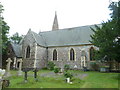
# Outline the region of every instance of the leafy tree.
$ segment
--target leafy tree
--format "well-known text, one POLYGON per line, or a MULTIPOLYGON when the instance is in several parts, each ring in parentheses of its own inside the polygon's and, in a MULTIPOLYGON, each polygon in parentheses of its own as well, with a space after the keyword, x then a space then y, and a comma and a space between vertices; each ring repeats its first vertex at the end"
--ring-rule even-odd
POLYGON ((2 5, 0 2, 0 49, 3 49, 1 50, 0 51, 1 51, 0 54, 2 58, 1 57, 3 65, 5 60, 6 60, 7 56, 7 51, 6 53, 7 49, 6 51, 7 47, 7 46, 9 42, 8 43, 8 38, 7 34, 9 33, 9 28, 10 28, 4 20, 4 19, 1 15, 4 10, 2 5))
MULTIPOLYGON (((4 20, 4 19, 1 15, 0 18, 0 26, 1 30, 0 33, 2 37, 1 38, 2 52, 2 54, 6 54, 6 50, 8 41, 8 36, 7 35, 9 32, 9 28, 10 28, 4 20)), ((1 14, 3 10, 4 10, 2 5, 0 3, 0 12, 1 14)))
POLYGON ((22 38, 23 38, 23 34, 22 36, 18 35, 20 34, 16 32, 13 36, 10 37, 10 41, 16 44, 19 44, 22 38))
POLYGON ((6 51, 7 45, 9 42, 8 43, 8 38, 7 34, 9 33, 9 27, 5 21, 2 21, 2 53, 5 54, 6 54, 6 51))
POLYGON ((109 7, 111 11, 112 9, 113 13, 110 14, 112 19, 114 20, 111 20, 115 22, 114 23, 115 27, 113 28, 115 33, 113 34, 115 34, 114 47, 115 54, 114 55, 114 59, 120 63, 120 1, 118 2, 112 2, 110 6, 109 7))
POLYGON ((100 49, 96 51, 96 53, 95 58, 100 60, 101 59, 105 59, 105 56, 107 56, 107 60, 111 61, 112 60, 117 60, 115 61, 120 62, 120 1, 118 2, 112 2, 109 6, 109 7, 112 12, 110 15, 111 15, 111 20, 106 21, 108 22, 103 22, 101 27, 100 27, 96 25, 95 24, 95 29, 91 28, 93 30, 94 34, 92 35, 91 36, 92 39, 91 42, 92 43, 100 49))

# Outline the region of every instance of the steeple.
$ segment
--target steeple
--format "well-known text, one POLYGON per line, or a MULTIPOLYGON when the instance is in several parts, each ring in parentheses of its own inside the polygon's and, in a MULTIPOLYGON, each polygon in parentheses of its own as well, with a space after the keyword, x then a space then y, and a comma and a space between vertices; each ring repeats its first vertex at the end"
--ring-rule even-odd
POLYGON ((58 30, 59 28, 58 24, 57 15, 56 11, 55 10, 55 15, 53 24, 52 29, 53 30, 58 30))

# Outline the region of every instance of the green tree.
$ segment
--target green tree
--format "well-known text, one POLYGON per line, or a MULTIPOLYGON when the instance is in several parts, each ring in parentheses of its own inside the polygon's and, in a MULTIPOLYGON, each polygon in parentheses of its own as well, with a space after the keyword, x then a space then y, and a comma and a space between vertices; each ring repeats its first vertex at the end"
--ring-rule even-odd
POLYGON ((21 40, 23 37, 23 35, 20 36, 18 32, 17 32, 12 36, 10 37, 10 41, 16 44, 19 44, 21 40))
MULTIPOLYGON (((0 18, 0 25, 1 29, 0 33, 2 37, 1 38, 2 52, 2 54, 6 54, 6 50, 8 42, 8 36, 7 36, 9 32, 9 28, 10 28, 4 20, 4 19, 1 15, 0 18)), ((0 3, 0 12, 1 14, 3 10, 4 10, 2 5, 0 3)))
POLYGON ((114 21, 114 26, 116 27, 113 28, 115 33, 113 34, 115 34, 114 47, 115 54, 114 55, 114 59, 118 61, 120 64, 120 1, 118 2, 112 2, 110 6, 109 5, 110 10, 114 11, 110 14, 112 19, 114 19, 111 21, 114 21))
POLYGON ((6 53, 7 49, 7 46, 9 42, 8 41, 8 36, 7 36, 9 32, 9 28, 10 28, 4 20, 4 19, 1 14, 2 14, 4 10, 2 5, 0 2, 0 49, 3 49, 1 50, 0 51, 1 51, 0 54, 2 58, 1 57, 3 65, 5 64, 5 60, 7 59, 7 51, 6 53))
POLYGON ((93 30, 94 34, 92 35, 91 36, 92 39, 91 42, 92 43, 100 49, 96 51, 96 53, 95 58, 101 60, 99 59, 103 59, 106 55, 107 56, 107 60, 117 60, 115 61, 120 62, 120 1, 118 2, 113 2, 109 5, 109 9, 113 12, 109 15, 111 15, 111 19, 106 22, 103 22, 101 27, 100 27, 96 25, 95 24, 95 29, 91 28, 93 30))

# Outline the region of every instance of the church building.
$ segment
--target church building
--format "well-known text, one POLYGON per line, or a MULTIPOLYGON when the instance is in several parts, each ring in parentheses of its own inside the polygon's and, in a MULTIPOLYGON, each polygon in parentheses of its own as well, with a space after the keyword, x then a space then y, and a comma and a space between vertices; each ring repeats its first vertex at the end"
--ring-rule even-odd
POLYGON ((36 33, 33 31, 29 30, 28 32, 22 40, 20 44, 22 47, 21 53, 22 53, 23 64, 23 68, 37 68, 41 69, 42 68, 47 67, 47 63, 50 61, 54 62, 56 65, 57 66, 61 68, 64 68, 64 65, 68 64, 71 67, 69 68, 74 68, 81 69, 84 67, 90 68, 90 62, 92 62, 94 61, 93 56, 93 50, 97 48, 92 44, 90 43, 91 37, 89 36, 93 34, 93 32, 90 28, 90 27, 95 28, 94 25, 83 26, 70 28, 60 29, 59 28, 57 17, 57 15, 55 12, 55 16, 53 24, 52 29, 51 31, 48 31, 36 33))

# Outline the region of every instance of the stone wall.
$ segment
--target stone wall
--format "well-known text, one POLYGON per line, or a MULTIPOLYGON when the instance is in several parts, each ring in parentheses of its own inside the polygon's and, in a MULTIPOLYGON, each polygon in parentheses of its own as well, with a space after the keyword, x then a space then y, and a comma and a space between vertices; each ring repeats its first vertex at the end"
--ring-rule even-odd
POLYGON ((36 60, 36 67, 38 68, 42 68, 46 67, 47 61, 47 49, 38 45, 37 47, 36 60))
POLYGON ((23 68, 33 68, 34 67, 35 53, 35 41, 31 33, 28 32, 28 33, 25 37, 22 43, 22 50, 23 64, 23 68), (26 58, 26 51, 28 46, 30 46, 30 58, 26 58))
POLYGON ((89 69, 90 65, 89 67, 90 60, 89 51, 90 47, 92 47, 92 45, 87 45, 83 46, 74 46, 60 47, 54 47, 48 48, 48 61, 52 61, 58 66, 62 68, 63 68, 65 64, 69 64, 71 68, 74 68, 75 64, 76 65, 78 69, 82 69, 81 66, 81 52, 84 51, 85 51, 86 55, 86 59, 87 63, 86 64, 89 69), (73 61, 70 60, 70 49, 73 48, 75 53, 75 60, 73 61), (53 61, 53 53, 54 49, 56 49, 58 54, 58 56, 57 59, 58 57, 57 61, 53 61))

